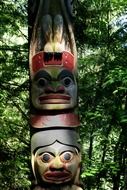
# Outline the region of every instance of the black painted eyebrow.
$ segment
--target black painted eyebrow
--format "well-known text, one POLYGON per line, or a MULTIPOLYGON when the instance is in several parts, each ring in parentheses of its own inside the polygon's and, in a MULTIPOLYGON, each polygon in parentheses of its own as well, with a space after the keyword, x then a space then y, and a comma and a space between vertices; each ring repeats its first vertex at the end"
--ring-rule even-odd
POLYGON ((76 153, 75 152, 77 151, 67 150, 69 149, 62 151, 60 154, 60 156, 66 152, 76 153))
POLYGON ((40 71, 35 75, 34 80, 35 81, 39 80, 41 78, 45 78, 50 81, 52 79, 50 75, 47 71, 42 70, 40 71))
POLYGON ((59 73, 58 78, 60 80, 61 80, 66 77, 70 77, 74 82, 74 74, 73 76, 72 72, 69 72, 71 71, 64 69, 66 70, 63 70, 59 73))
POLYGON ((56 156, 51 152, 49 151, 46 151, 39 153, 39 156, 43 155, 41 154, 47 153, 53 156, 56 156))

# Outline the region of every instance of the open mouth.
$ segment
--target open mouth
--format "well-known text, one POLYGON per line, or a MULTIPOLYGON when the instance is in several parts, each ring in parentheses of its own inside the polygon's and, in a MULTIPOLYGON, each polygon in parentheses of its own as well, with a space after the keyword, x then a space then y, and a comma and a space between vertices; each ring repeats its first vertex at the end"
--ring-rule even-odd
POLYGON ((71 179, 71 174, 68 172, 63 172, 56 171, 52 172, 48 172, 44 175, 45 179, 52 181, 57 181, 55 182, 60 181, 66 181, 70 179, 71 179))
POLYGON ((66 104, 70 103, 70 96, 66 95, 56 94, 49 94, 51 95, 40 96, 39 99, 40 104, 66 104))

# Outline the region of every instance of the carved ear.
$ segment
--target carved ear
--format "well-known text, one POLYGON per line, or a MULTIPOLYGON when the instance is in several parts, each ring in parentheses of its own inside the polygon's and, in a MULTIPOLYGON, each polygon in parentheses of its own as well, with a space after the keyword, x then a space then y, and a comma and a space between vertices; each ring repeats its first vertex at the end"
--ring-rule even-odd
MULTIPOLYGON (((80 161, 78 169, 74 180, 74 184, 79 185, 80 184, 80 170, 81 170, 81 153, 80 152, 78 152, 78 150, 76 149, 77 150, 77 155, 78 155, 80 161)), ((80 190, 80 189, 74 189, 74 190, 80 190)), ((82 189, 81 190, 82 190, 82 189)))
MULTIPOLYGON (((79 167, 76 174, 74 182, 74 184, 80 184, 80 178, 79 180, 80 176, 80 165, 79 167)), ((77 190, 77 189, 76 188, 76 190, 77 190)))
POLYGON ((37 185, 38 181, 41 181, 40 176, 38 171, 38 167, 35 157, 35 156, 32 152, 31 162, 33 174, 35 179, 35 182, 37 185))
POLYGON ((32 152, 31 158, 31 162, 33 174, 35 178, 36 182, 37 181, 35 171, 35 156, 32 152))
POLYGON ((39 173, 38 166, 36 160, 34 160, 34 166, 33 171, 35 179, 35 181, 38 183, 36 184, 40 184, 42 181, 41 177, 39 173))

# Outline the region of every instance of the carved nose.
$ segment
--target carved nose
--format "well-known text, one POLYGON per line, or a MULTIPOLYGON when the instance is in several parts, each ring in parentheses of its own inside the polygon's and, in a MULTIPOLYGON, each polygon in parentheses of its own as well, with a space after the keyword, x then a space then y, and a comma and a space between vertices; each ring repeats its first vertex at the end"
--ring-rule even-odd
POLYGON ((64 169, 63 163, 61 162, 59 158, 56 157, 53 162, 50 166, 50 170, 53 171, 63 171, 64 169))
POLYGON ((60 167, 58 168, 54 167, 50 167, 50 171, 62 171, 60 172, 64 171, 64 167, 60 167))
POLYGON ((63 86, 59 86, 56 88, 56 92, 59 93, 64 93, 64 87, 63 86))
POLYGON ((54 93, 54 91, 53 87, 50 86, 45 89, 45 93, 49 94, 50 93, 54 93))
POLYGON ((47 94, 54 93, 64 93, 64 91, 65 91, 63 86, 54 87, 50 86, 45 89, 45 93, 49 93, 47 94))

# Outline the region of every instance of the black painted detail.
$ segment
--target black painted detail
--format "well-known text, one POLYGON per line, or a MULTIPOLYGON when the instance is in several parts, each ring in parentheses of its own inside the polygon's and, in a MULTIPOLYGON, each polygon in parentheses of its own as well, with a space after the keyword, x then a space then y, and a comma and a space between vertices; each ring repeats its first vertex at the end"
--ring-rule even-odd
POLYGON ((52 60, 54 55, 53 54, 55 53, 51 52, 44 52, 44 62, 47 62, 52 60))
POLYGON ((52 60, 53 59, 57 61, 61 61, 62 59, 62 53, 60 52, 54 52, 56 53, 52 52, 44 52, 44 62, 48 62, 52 60))
POLYGON ((55 52, 54 55, 54 60, 61 61, 62 59, 62 53, 60 52, 55 52))

